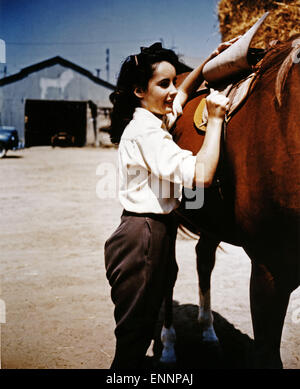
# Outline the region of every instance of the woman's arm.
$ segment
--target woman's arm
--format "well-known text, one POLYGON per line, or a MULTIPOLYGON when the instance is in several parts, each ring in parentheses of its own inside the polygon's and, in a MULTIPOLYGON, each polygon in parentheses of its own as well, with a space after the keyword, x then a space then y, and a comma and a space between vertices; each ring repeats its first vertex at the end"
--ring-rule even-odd
POLYGON ((206 98, 206 102, 208 111, 208 120, 205 138, 202 146, 196 156, 196 160, 194 181, 194 185, 207 187, 211 185, 218 164, 220 149, 220 142, 222 129, 222 125, 224 118, 226 109, 229 99, 217 91, 212 90, 212 93, 206 98))
POLYGON ((203 63, 196 68, 190 73, 188 75, 184 80, 180 86, 178 88, 178 92, 176 98, 181 106, 183 107, 188 99, 188 97, 192 95, 204 80, 202 72, 204 66, 209 60, 210 59, 206 59, 203 63))

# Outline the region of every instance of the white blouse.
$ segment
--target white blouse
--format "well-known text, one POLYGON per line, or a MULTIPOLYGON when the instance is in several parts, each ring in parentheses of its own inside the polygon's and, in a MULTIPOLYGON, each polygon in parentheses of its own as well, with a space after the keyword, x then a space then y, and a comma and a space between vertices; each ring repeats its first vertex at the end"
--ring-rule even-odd
POLYGON ((132 119, 125 129, 121 138, 118 151, 119 167, 119 199, 123 207, 128 211, 139 213, 150 213, 167 214, 179 206, 183 187, 192 188, 195 171, 196 156, 190 151, 181 149, 173 140, 171 135, 168 131, 182 112, 182 107, 173 105, 173 114, 166 114, 163 121, 144 108, 137 107, 132 119))

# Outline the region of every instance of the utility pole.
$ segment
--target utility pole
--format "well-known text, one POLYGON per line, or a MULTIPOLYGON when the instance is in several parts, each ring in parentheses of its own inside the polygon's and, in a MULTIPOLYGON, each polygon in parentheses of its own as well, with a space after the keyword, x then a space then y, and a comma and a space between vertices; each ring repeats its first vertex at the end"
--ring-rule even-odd
POLYGON ((6 44, 4 40, 2 39, 0 39, 0 63, 6 63, 6 44))
POLYGON ((108 47, 106 50, 106 68, 107 76, 107 80, 109 83, 110 74, 109 76, 110 68, 110 51, 108 47))
POLYGON ((0 70, 0 73, 3 73, 3 77, 4 79, 7 75, 7 65, 4 65, 3 69, 0 70))

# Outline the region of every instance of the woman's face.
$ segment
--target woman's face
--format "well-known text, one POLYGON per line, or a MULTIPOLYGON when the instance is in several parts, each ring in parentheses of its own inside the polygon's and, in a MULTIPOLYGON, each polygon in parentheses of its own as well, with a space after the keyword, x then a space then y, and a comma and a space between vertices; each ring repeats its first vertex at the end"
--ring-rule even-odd
POLYGON ((148 110, 157 116, 161 117, 161 116, 172 112, 173 102, 177 92, 175 85, 176 77, 176 71, 173 65, 165 61, 163 61, 153 65, 155 68, 152 78, 148 81, 148 87, 146 91, 135 91, 136 95, 140 98, 141 107, 148 110))

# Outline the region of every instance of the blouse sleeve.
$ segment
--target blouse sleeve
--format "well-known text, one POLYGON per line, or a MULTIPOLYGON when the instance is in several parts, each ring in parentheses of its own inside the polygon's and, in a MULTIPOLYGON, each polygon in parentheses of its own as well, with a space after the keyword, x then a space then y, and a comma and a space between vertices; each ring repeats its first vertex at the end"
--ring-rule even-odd
POLYGON ((147 134, 139 136, 135 139, 136 145, 139 151, 138 154, 140 159, 142 160, 137 162, 144 165, 151 173, 164 180, 166 180, 191 188, 193 187, 193 183, 195 171, 196 156, 193 156, 191 151, 181 149, 173 140, 168 131, 161 129, 154 128, 152 129, 148 129, 147 134))
POLYGON ((178 91, 173 103, 173 112, 166 115, 164 123, 165 123, 166 127, 168 130, 171 129, 177 119, 182 113, 183 112, 182 107, 179 100, 179 96, 181 92, 182 91, 178 91))

